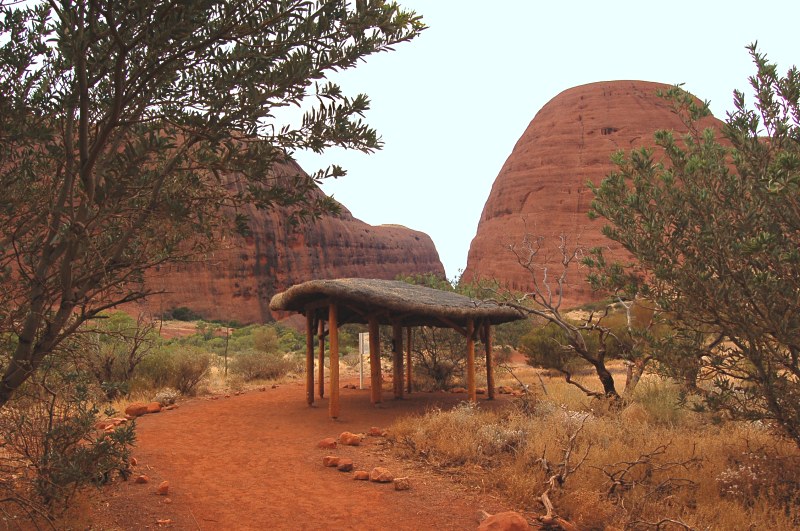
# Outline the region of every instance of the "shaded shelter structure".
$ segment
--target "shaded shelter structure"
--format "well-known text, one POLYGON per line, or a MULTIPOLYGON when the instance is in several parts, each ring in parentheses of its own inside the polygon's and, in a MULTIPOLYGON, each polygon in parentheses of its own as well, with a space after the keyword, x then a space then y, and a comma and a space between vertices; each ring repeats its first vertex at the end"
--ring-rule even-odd
POLYGON ((412 328, 420 326, 451 328, 462 334, 467 339, 467 387, 469 400, 474 402, 477 398, 475 381, 475 341, 481 339, 485 347, 488 395, 490 399, 494 398, 494 381, 492 357, 492 325, 523 319, 523 315, 512 308, 446 291, 390 280, 349 278, 330 280, 313 280, 296 285, 271 298, 270 310, 298 312, 306 316, 306 392, 308 405, 314 404, 314 385, 315 335, 319 340, 319 358, 318 395, 324 397, 324 337, 329 336, 330 356, 330 385, 329 416, 336 419, 339 415, 339 359, 338 326, 349 323, 367 324, 369 332, 371 399, 374 404, 382 401, 382 378, 380 360, 379 325, 388 325, 392 327, 393 390, 395 398, 402 398, 405 391, 411 393, 411 376, 412 328), (403 334, 406 328, 405 361, 403 334))

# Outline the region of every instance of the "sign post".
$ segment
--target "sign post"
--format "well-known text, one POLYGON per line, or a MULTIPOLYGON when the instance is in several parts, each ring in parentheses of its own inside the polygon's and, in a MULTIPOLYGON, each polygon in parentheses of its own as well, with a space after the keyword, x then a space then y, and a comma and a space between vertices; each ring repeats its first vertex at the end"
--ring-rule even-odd
POLYGON ((359 349, 358 347, 359 355, 359 389, 363 390, 364 362, 364 355, 369 352, 369 333, 359 333, 359 349))

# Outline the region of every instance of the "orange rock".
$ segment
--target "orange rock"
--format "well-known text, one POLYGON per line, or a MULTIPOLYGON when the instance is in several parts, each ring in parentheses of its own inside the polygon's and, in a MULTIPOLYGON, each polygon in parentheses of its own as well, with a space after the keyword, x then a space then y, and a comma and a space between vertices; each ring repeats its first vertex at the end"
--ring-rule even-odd
POLYGON ((381 483, 387 483, 392 482, 394 478, 390 471, 383 467, 375 467, 370 473, 370 481, 381 483))
POLYGON ((386 431, 378 427, 371 427, 368 433, 369 436, 378 437, 384 436, 386 435, 386 431))
POLYGON ((168 494, 170 486, 168 481, 164 480, 158 487, 156 493, 159 495, 165 496, 168 494))
POLYGON ((519 513, 512 511, 507 511, 488 516, 478 527, 478 531, 529 531, 530 527, 526 519, 519 513))
POLYGON ((467 393, 467 389, 463 387, 455 387, 450 390, 451 393, 467 393))
POLYGON ((173 410, 178 408, 179 406, 176 404, 171 404, 163 408, 165 410, 173 410))
POLYGON ((162 408, 159 402, 152 402, 147 405, 147 413, 157 413, 161 412, 162 408))
MULTIPOLYGON (((593 196, 586 184, 590 180, 596 185, 615 168, 609 156, 619 149, 629 150, 654 145, 654 132, 658 129, 674 131, 676 139, 688 130, 667 101, 657 96, 656 91, 669 89, 669 85, 640 81, 604 81, 571 88, 557 95, 538 111, 499 172, 487 199, 468 253, 467 266, 461 277, 468 282, 482 278, 490 278, 501 283, 509 289, 527 291, 531 283, 531 273, 519 265, 514 253, 507 251, 508 244, 521 244, 526 234, 546 237, 537 256, 536 270, 548 272, 551 279, 561 274, 560 234, 565 236, 570 247, 578 243, 583 248, 604 247, 608 262, 630 260, 622 246, 606 238, 601 232, 605 219, 589 220, 587 215, 593 196)), ((576 259, 570 267, 563 290, 561 308, 569 308, 604 296, 593 291, 579 267, 580 261, 576 259)), ((720 132, 723 123, 709 116, 698 124, 700 132, 710 126, 720 132)))
POLYGON ((354 480, 358 480, 365 481, 370 479, 370 473, 364 470, 358 470, 354 472, 353 477, 354 480))
POLYGON ((393 480, 394 484, 394 488, 396 491, 409 490, 410 488, 410 481, 408 477, 404 477, 400 478, 396 478, 393 480))
POLYGON ((318 442, 317 446, 320 448, 327 449, 333 449, 337 448, 337 443, 335 439, 331 437, 328 437, 318 442))
POLYGON ((478 395, 482 395, 486 394, 487 391, 486 388, 478 387, 480 388, 476 388, 476 394, 478 395))
POLYGON ((355 446, 360 446, 362 439, 361 435, 350 433, 352 432, 342 432, 339 437, 339 442, 344 445, 355 446))
POLYGON ((134 483, 139 484, 144 484, 150 482, 149 477, 143 474, 138 476, 134 479, 134 483))
POLYGON ((340 458, 337 465, 337 470, 344 472, 349 472, 353 470, 354 466, 353 460, 348 458, 340 458))
MULTIPOLYGON (((165 309, 186 306, 208 319, 236 320, 242 322, 263 322, 272 318, 265 305, 275 293, 301 281, 313 278, 338 278, 357 277, 394 279, 399 275, 432 273, 443 278, 445 272, 433 242, 427 234, 398 225, 371 226, 357 219, 343 205, 339 213, 322 215, 318 221, 297 226, 285 222, 293 208, 277 206, 269 209, 258 209, 253 205, 241 205, 242 211, 250 220, 249 227, 251 234, 245 239, 235 235, 207 261, 198 260, 181 264, 180 268, 163 268, 149 271, 145 276, 145 287, 161 291, 163 286, 170 286, 164 292, 147 298, 146 305, 154 314, 165 309), (253 267, 265 259, 264 248, 262 242, 270 242, 270 264, 291 264, 291 267, 253 267), (321 242, 336 242, 336 245, 322 245, 321 242)), ((295 162, 273 165, 277 179, 287 179, 304 172, 295 162)), ((325 197, 324 192, 315 187, 305 195, 312 204, 325 197)))
POLYGON ((500 394, 512 394, 513 390, 510 386, 501 386, 496 388, 496 391, 500 394))
POLYGON ((138 461, 137 458, 133 457, 131 457, 129 461, 130 465, 132 466, 136 466, 138 465, 138 461))
POLYGON ((148 404, 143 403, 139 402, 135 402, 127 406, 125 410, 125 414, 133 417, 137 417, 146 414, 148 411, 148 404))
POLYGON ((326 467, 337 467, 339 463, 340 458, 337 456, 329 456, 331 455, 323 457, 323 465, 326 467))

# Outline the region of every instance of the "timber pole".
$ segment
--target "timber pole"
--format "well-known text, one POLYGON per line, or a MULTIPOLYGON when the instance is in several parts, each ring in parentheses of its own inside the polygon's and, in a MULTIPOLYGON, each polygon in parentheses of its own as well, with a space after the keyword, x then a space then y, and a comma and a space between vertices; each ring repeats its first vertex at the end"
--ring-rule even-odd
POLYGON ((409 395, 412 393, 412 328, 407 326, 406 358, 406 390, 409 395))
POLYGON ((473 319, 469 319, 467 323, 467 381, 468 399, 472 404, 477 402, 475 371, 475 342, 474 337, 475 327, 473 319))
POLYGON ((396 322, 393 326, 393 379, 394 395, 395 399, 402 399, 404 394, 403 347, 403 333, 402 325, 396 322))
POLYGON ((325 346, 324 325, 324 321, 320 320, 318 337, 319 339, 319 359, 318 393, 320 398, 324 398, 324 375, 325 346))
POLYGON ((377 318, 373 316, 369 316, 368 322, 370 360, 371 392, 371 403, 376 404, 381 402, 382 382, 380 359, 380 337, 379 324, 377 318))
POLYGON ((334 419, 338 418, 339 414, 339 353, 338 330, 338 307, 335 301, 331 301, 329 308, 329 317, 328 322, 330 349, 330 382, 331 384, 329 404, 329 416, 334 419))
POLYGON ((314 318, 313 311, 307 310, 306 315, 306 386, 307 402, 310 407, 314 402, 314 318))
POLYGON ((493 400, 495 397, 494 369, 493 364, 493 342, 491 325, 488 320, 483 324, 484 332, 484 340, 486 359, 487 392, 489 400, 493 400))

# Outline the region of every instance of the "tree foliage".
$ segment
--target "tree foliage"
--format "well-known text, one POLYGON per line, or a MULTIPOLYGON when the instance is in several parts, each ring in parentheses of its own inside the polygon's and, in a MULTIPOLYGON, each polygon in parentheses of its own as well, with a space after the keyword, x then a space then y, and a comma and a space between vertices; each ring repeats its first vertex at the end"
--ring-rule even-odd
POLYGON ((321 178, 345 174, 335 166, 308 176, 290 161, 293 149, 323 150, 332 145, 370 152, 381 147, 380 137, 361 119, 370 104, 365 94, 349 97, 325 75, 354 66, 362 58, 413 38, 425 27, 417 15, 385 0, 336 0, 144 1, 78 0, 71 2, 4 2, 0 8, 0 249, 0 333, 12 332, 20 341, 0 362, 0 406, 78 326, 103 310, 148 295, 141 283, 143 272, 159 264, 195 255, 213 247, 225 230, 246 229, 247 221, 238 208, 245 204, 293 207, 292 220, 305 220, 336 208, 336 203, 315 188, 321 178), (290 105, 305 109, 298 123, 276 119, 277 113, 290 105))
POLYGON ((678 138, 668 130, 655 133, 656 148, 614 154, 616 169, 594 189, 593 214, 609 221, 603 233, 624 246, 636 258, 633 264, 607 264, 601 254, 589 262, 597 268, 592 282, 647 297, 673 318, 686 339, 700 334, 705 338, 688 350, 704 372, 716 378, 707 398, 712 406, 739 418, 772 420, 800 445, 800 263, 800 75, 794 66, 783 77, 754 44, 748 47, 757 71, 750 79, 754 100, 752 107, 746 104, 744 93, 734 92, 735 108, 720 131, 699 128, 698 121, 709 114, 708 107, 677 87, 664 94, 687 125, 689 133, 678 138))

